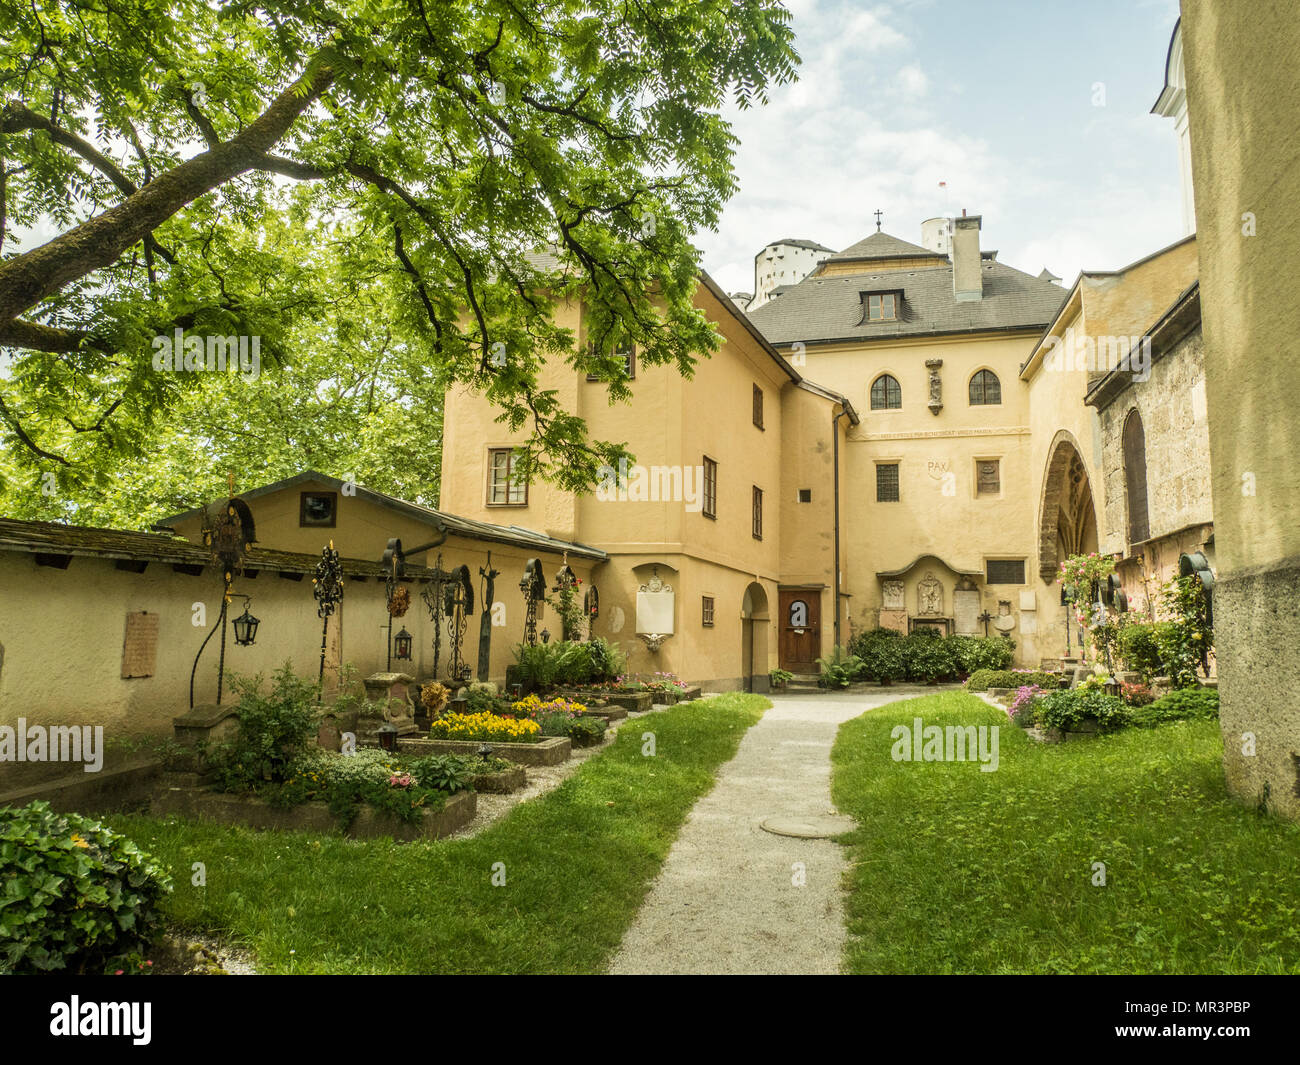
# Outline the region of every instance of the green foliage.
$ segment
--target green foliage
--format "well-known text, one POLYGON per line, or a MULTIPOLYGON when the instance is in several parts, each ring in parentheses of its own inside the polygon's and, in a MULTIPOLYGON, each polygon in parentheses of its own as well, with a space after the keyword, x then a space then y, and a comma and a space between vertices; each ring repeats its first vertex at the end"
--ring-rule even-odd
POLYGON ((470 773, 465 759, 454 755, 429 755, 409 762, 410 770, 420 785, 450 794, 471 788, 470 773))
POLYGON ((1009 667, 1014 657, 1015 642, 1008 637, 1000 635, 986 638, 969 636, 954 635, 946 638, 946 643, 957 666, 957 672, 971 674, 981 669, 1004 670, 1009 667))
POLYGON ((611 643, 602 637, 593 637, 588 643, 592 669, 591 682, 596 683, 606 683, 623 674, 626 668, 627 656, 617 643, 611 643))
POLYGON ((1119 627, 1116 642, 1116 652, 1127 669, 1140 673, 1148 681, 1154 677, 1162 674, 1162 664, 1158 645, 1155 636, 1156 624, 1149 622, 1130 622, 1119 627))
POLYGON ((766 102, 769 87, 792 80, 798 60, 788 11, 769 0, 702 0, 668 9, 603 0, 571 6, 532 0, 503 4, 230 5, 191 0, 116 0, 110 7, 0 2, 0 83, 4 86, 7 225, 31 234, 44 219, 63 235, 32 249, 8 240, 0 267, 0 331, 19 324, 23 343, 0 389, 1 510, 39 502, 43 516, 133 522, 219 494, 225 469, 254 469, 267 479, 310 465, 364 476, 369 486, 435 502, 429 448, 438 439, 442 389, 456 382, 489 399, 507 430, 522 434, 521 474, 553 478, 566 491, 594 485, 599 467, 628 455, 620 443, 590 439, 587 427, 542 380, 543 368, 564 364, 606 382, 612 402, 631 395, 613 348, 622 337, 636 344, 638 362, 688 375, 720 338, 693 300, 699 265, 691 234, 714 229, 734 189, 734 135, 723 108, 766 102), (264 379, 247 383, 228 373, 154 372, 152 339, 182 326, 188 334, 259 337, 264 379), (552 318, 556 302, 581 298, 589 347, 552 318), (58 471, 59 495, 45 498, 36 488, 43 470, 58 471), (74 136, 90 141, 95 154, 68 147, 74 136), (138 471, 147 475, 140 491, 123 491, 138 471), (116 497, 97 507, 96 488, 116 497))
POLYGON ((558 684, 584 684, 593 680, 594 668, 590 646, 586 643, 569 641, 557 644, 555 679, 558 684))
POLYGON ((292 806, 308 801, 324 801, 345 829, 363 806, 370 806, 409 822, 417 821, 425 809, 439 809, 445 802, 446 793, 435 786, 426 784, 394 754, 373 748, 359 748, 349 756, 313 748, 295 757, 283 781, 261 785, 252 790, 275 805, 292 806))
POLYGON ((539 643, 534 645, 518 644, 514 650, 518 675, 526 689, 547 689, 554 686, 560 668, 561 644, 539 643))
POLYGON ((295 675, 290 663, 286 662, 274 675, 270 692, 262 695, 263 678, 260 674, 250 680, 238 677, 231 680, 231 687, 240 697, 237 711, 239 730, 235 740, 214 747, 207 752, 209 760, 223 786, 230 790, 240 790, 266 781, 279 782, 285 781, 291 761, 304 750, 317 733, 320 721, 320 709, 315 702, 318 693, 316 685, 295 675))
POLYGON ((494 694, 486 689, 470 687, 465 693, 466 705, 464 712, 468 714, 481 713, 491 713, 499 715, 506 715, 512 713, 510 699, 494 694))
POLYGON ((848 687, 850 683, 858 677, 862 668, 862 661, 847 651, 841 646, 836 645, 830 654, 816 660, 820 670, 820 683, 822 687, 841 689, 848 687))
POLYGON ((53 812, 47 802, 38 801, 21 808, 0 808, 0 972, 26 973, 70 970, 79 973, 100 972, 108 958, 146 946, 157 925, 159 899, 172 890, 171 880, 162 866, 130 840, 88 817, 53 812))
POLYGON ((574 746, 581 747, 592 746, 601 742, 607 729, 607 724, 603 718, 596 716, 579 716, 570 720, 567 734, 571 739, 574 746))
POLYGON ((1122 699, 1099 690, 1082 688, 1052 691, 1035 700, 1035 717, 1040 726, 1071 731, 1088 722, 1095 722, 1101 731, 1112 731, 1123 727, 1129 723, 1129 711, 1122 699))
POLYGON ((1204 622, 1205 609, 1203 588, 1198 578, 1191 576, 1176 578, 1165 585, 1162 591, 1162 605, 1170 621, 1156 626, 1154 637, 1164 669, 1176 688, 1188 688, 1198 685, 1197 671, 1212 644, 1213 633, 1204 622))
POLYGON ((1055 689, 1059 686, 1060 674, 1043 671, 1017 671, 982 669, 971 675, 964 686, 969 691, 986 691, 990 688, 1006 688, 1017 689, 1023 686, 1036 685, 1045 689, 1055 689))
POLYGON ((954 676, 958 669, 952 651, 945 640, 935 631, 923 627, 903 639, 903 660, 909 679, 929 682, 954 676))
MULTIPOLYGON (((554 595, 546 597, 546 602, 554 609, 561 622, 561 636, 563 641, 573 643, 580 641, 585 618, 582 603, 578 595, 580 580, 570 583, 561 583, 552 589, 554 595)), ((590 662, 588 657, 587 666, 590 671, 590 662)))
POLYGON ((1216 720, 1219 714, 1219 694, 1217 689, 1197 687, 1174 690, 1147 705, 1130 710, 1131 723, 1136 727, 1149 728, 1172 721, 1183 720, 1216 720))
POLYGON ((892 629, 878 628, 855 635, 850 642, 850 652, 863 662, 862 673, 867 678, 883 682, 905 679, 906 671, 901 634, 892 629))
POLYGON ((779 668, 769 670, 769 682, 773 687, 782 686, 786 684, 795 677, 792 672, 779 668))

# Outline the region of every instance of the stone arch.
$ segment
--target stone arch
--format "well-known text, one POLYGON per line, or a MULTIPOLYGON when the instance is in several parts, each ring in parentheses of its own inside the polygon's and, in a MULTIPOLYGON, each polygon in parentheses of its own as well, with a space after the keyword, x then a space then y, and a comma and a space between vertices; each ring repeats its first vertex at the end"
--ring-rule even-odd
POLYGON ((745 589, 742 597, 741 612, 741 675, 742 689, 748 692, 765 691, 769 688, 768 663, 768 633, 770 625, 769 601, 766 590, 757 582, 751 582, 745 589))
POLYGON ((1052 441, 1042 483, 1042 493, 1039 511, 1039 553, 1040 577, 1047 582, 1055 581, 1061 563, 1067 555, 1098 551, 1098 533, 1096 513, 1088 473, 1077 441, 1068 430, 1060 430, 1052 441))

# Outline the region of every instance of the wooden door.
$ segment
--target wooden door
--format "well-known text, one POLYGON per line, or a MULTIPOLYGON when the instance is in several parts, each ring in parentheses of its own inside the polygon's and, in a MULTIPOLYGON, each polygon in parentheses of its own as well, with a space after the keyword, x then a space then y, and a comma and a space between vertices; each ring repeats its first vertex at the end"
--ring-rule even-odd
POLYGON ((816 661, 820 653, 820 591, 816 589, 795 589, 779 591, 780 617, 780 634, 779 657, 781 668, 797 673, 809 673, 818 672, 816 661))

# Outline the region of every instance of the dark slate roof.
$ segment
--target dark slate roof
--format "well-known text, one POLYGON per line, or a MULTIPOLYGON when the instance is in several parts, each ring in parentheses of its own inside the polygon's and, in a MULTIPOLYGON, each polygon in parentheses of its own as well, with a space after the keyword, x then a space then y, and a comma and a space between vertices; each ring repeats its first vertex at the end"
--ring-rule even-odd
POLYGON ((846 249, 829 257, 828 262, 859 260, 924 257, 943 259, 948 258, 941 253, 900 239, 883 232, 876 232, 846 249))
POLYGON ((1067 294, 1059 287, 998 262, 985 261, 982 265, 983 299, 957 302, 953 294, 952 265, 893 270, 836 277, 809 277, 749 314, 750 319, 773 345, 848 340, 865 340, 1032 328, 1041 329, 1050 322, 1067 294), (863 323, 862 292, 903 290, 899 321, 863 323))
MULTIPOLYGON (((586 545, 559 540, 542 533, 515 526, 500 526, 439 511, 356 485, 355 498, 365 500, 423 522, 450 534, 485 541, 502 543, 560 554, 565 552, 600 561, 607 559, 605 551, 586 545)), ((341 490, 345 481, 311 469, 283 480, 238 494, 246 502, 302 483, 315 482, 329 484, 336 490, 341 490)), ((154 525, 154 529, 168 529, 181 521, 201 516, 203 508, 196 508, 161 520, 154 525)))
MULTIPOLYGON (((162 534, 0 518, 0 551, 16 551, 38 555, 91 557, 179 565, 206 566, 215 565, 206 548, 187 540, 162 534)), ((253 545, 246 554, 244 569, 311 574, 320 560, 318 555, 264 549, 253 545)), ((345 575, 383 577, 388 573, 382 561, 344 558, 340 562, 345 575)), ((406 574, 413 579, 432 578, 433 571, 421 566, 407 565, 406 574)))
POLYGON ((819 251, 823 251, 834 254, 834 250, 814 241, 794 238, 785 238, 775 241, 769 242, 764 248, 780 245, 786 245, 819 251))

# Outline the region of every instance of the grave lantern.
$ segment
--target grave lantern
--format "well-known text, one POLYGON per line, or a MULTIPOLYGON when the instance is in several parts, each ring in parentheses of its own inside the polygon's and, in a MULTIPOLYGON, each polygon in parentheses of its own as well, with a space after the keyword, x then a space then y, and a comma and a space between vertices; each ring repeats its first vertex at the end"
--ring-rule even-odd
POLYGON ((401 631, 393 638, 394 648, 394 657, 399 660, 410 660, 412 656, 412 650, 413 638, 409 632, 403 627, 401 631))
POLYGON ((260 620, 251 614, 249 607, 252 599, 246 599, 244 612, 232 622, 237 645, 244 646, 249 646, 254 644, 260 620))

